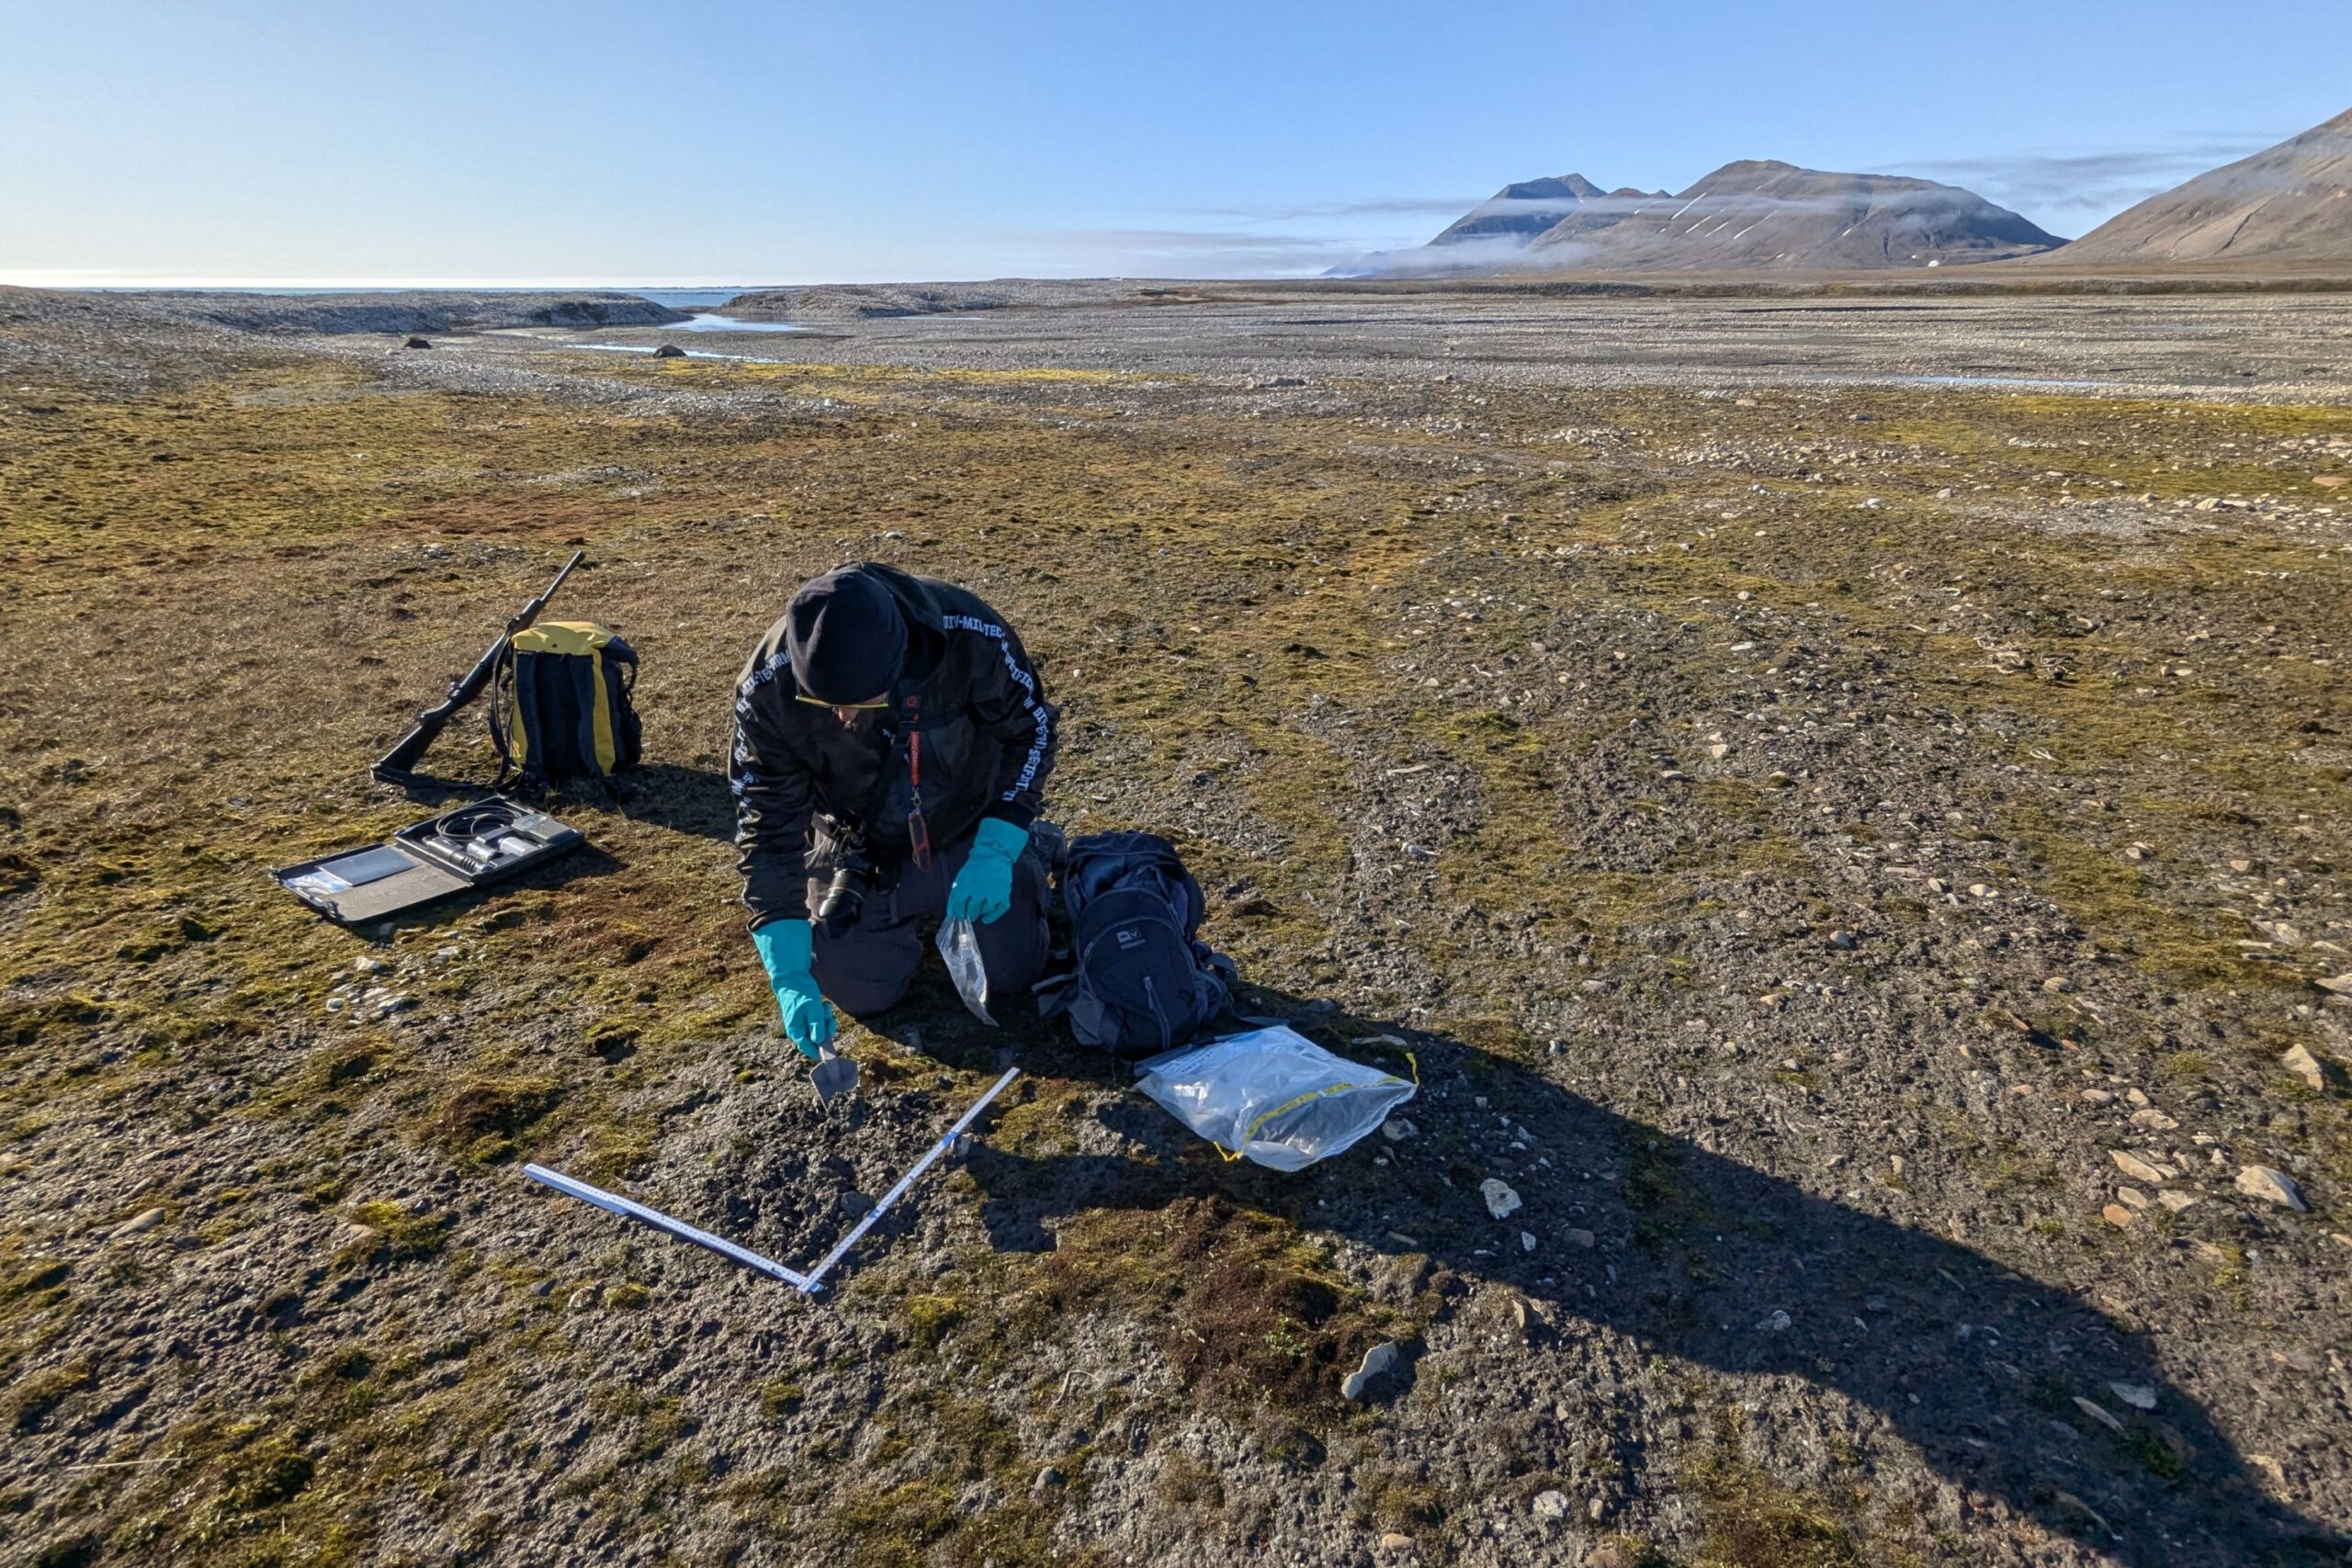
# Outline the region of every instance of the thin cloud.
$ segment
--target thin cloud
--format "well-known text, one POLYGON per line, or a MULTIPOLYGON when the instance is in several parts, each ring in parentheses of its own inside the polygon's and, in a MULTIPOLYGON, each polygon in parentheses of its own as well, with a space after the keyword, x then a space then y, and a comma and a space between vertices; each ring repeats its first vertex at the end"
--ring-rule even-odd
POLYGON ((1257 206, 1216 207, 1180 209, 1186 216, 1243 223, 1345 220, 1375 218, 1424 218, 1435 215, 1455 216, 1479 204, 1480 197, 1419 197, 1404 196, 1359 200, 1257 206))
POLYGON ((2030 216, 2037 210, 2086 216, 2098 220, 2218 165, 2236 161, 2282 140, 2285 134, 2234 133, 2214 135, 2171 147, 2064 152, 2050 151, 1911 162, 1903 168, 1963 186, 2030 216))
POLYGON ((1025 254, 1021 265, 1055 275, 1164 276, 1181 277, 1237 277, 1313 274, 1361 255, 1363 243, 1345 237, 1201 229, 1138 227, 1119 229, 1076 229, 1025 232, 1007 238, 1025 254))

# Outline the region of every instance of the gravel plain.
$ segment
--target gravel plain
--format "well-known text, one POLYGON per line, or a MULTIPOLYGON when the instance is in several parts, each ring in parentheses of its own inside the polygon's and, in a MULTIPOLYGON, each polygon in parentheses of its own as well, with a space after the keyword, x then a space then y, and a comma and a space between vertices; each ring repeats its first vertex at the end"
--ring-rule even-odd
MULTIPOLYGON (((469 306, 473 331, 283 332, 0 292, 0 593, 23 649, 0 726, 0 1551, 28 1562, 1565 1563, 1589 1568, 2344 1562, 2352 1514, 2352 704, 2340 671, 2352 602, 2352 299, 2335 295, 1651 299, 1188 285, 990 286, 795 299, 805 333, 557 328, 469 306), (984 1029, 935 976, 898 1016, 845 1038, 867 1071, 859 1104, 822 1112, 787 1050, 734 910, 722 759, 739 662, 797 581, 861 556, 969 582, 1021 627, 1066 716, 1057 821, 1169 832, 1200 874, 1250 1006, 1420 1081, 1389 1133, 1297 1178, 1225 1162, 1034 1017, 984 1029), (643 654, 649 765, 620 795, 559 802, 594 846, 561 873, 378 931, 322 926, 269 885, 267 868, 379 837, 420 813, 362 769, 573 547, 591 551, 557 612, 614 623, 643 654), (789 1261, 813 1257, 1007 1064, 1027 1073, 967 1154, 876 1231, 821 1304, 531 1187, 528 1158, 605 1182, 789 1261)), ((460 775, 488 761, 470 718, 435 759, 460 775)))

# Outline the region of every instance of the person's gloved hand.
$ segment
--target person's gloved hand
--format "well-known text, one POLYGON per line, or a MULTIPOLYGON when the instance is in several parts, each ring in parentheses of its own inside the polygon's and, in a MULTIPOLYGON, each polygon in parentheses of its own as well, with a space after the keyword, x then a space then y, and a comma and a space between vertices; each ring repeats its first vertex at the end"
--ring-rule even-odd
POLYGON ((983 818, 979 822, 969 854, 950 888, 945 912, 947 919, 989 924, 1002 917, 1010 908, 1013 866, 1028 842, 1028 830, 998 818, 983 818))
POLYGON ((756 950, 766 971, 781 1011, 785 1032, 802 1055, 812 1060, 820 1059, 820 1047, 834 1039, 836 1021, 811 973, 813 931, 808 919, 777 919, 760 925, 752 933, 756 950))

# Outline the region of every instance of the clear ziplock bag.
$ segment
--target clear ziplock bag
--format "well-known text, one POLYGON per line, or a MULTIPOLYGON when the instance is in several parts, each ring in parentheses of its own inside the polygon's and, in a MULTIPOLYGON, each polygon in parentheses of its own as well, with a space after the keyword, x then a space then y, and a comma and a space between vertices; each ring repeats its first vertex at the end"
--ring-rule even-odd
POLYGON ((988 978, 970 920, 946 920, 940 925, 934 942, 947 967, 956 988, 968 1010, 982 1021, 994 1028, 994 1021, 988 1010, 988 978))
POLYGON ((1152 1057, 1137 1065, 1142 1091, 1231 1158, 1246 1158, 1276 1170, 1294 1171, 1345 1150, 1380 1126, 1392 1109, 1415 1096, 1418 1083, 1339 1057, 1284 1026, 1274 1026, 1152 1057))

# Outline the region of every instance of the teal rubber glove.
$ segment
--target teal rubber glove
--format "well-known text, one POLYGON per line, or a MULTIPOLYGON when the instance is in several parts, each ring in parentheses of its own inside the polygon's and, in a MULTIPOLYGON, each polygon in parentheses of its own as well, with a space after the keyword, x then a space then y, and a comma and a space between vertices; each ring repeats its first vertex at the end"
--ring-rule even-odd
POLYGON ((950 888, 945 912, 947 919, 989 924, 1001 918, 1010 908, 1013 866, 1028 842, 1028 830, 998 818, 983 818, 979 822, 969 854, 950 888))
POLYGON ((762 924, 751 933, 778 1003, 786 1033, 802 1055, 812 1060, 820 1059, 821 1046, 835 1038, 836 1021, 811 973, 813 931, 808 919, 779 919, 762 924))

